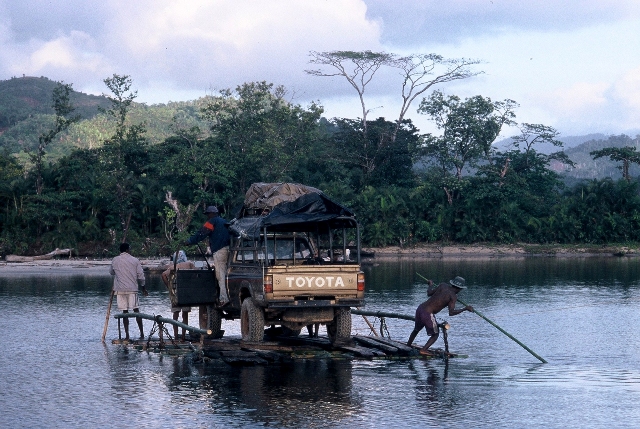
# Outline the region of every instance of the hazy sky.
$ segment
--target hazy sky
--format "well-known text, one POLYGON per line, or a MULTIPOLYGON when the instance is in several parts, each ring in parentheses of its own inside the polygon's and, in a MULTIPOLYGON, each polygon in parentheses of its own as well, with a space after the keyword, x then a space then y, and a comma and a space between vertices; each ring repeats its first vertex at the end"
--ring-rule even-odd
MULTIPOLYGON (((247 82, 264 80, 286 86, 297 103, 304 105, 314 99, 324 106, 326 117, 360 117, 360 106, 354 90, 342 79, 307 76, 309 51, 358 50, 386 51, 400 54, 435 53, 452 58, 464 57, 482 60, 482 75, 438 88, 446 93, 466 97, 481 95, 495 100, 512 99, 518 102, 517 121, 553 125, 565 136, 600 132, 609 134, 640 132, 640 0, 446 0, 192 0, 188 1, 142 0, 56 0, 0 0, 0 79, 24 75, 43 76, 73 84, 75 90, 98 94, 107 90, 102 81, 114 73, 131 75, 140 102, 155 103, 193 99, 247 82)), ((401 82, 396 74, 388 73, 375 79, 368 91, 367 106, 373 110, 369 117, 397 118, 401 82)), ((424 131, 431 131, 427 118, 416 113, 417 102, 407 115, 424 131)))

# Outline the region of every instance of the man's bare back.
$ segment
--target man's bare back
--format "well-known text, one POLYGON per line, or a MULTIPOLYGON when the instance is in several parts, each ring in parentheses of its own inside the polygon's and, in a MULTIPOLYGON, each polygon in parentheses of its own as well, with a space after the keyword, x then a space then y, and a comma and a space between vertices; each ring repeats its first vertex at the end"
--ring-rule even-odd
POLYGON ((460 289, 455 288, 449 284, 444 282, 434 288, 429 288, 428 293, 429 299, 423 303, 423 309, 429 313, 436 314, 446 307, 449 307, 449 316, 457 315, 466 309, 455 310, 455 306, 457 299, 457 293, 460 289))

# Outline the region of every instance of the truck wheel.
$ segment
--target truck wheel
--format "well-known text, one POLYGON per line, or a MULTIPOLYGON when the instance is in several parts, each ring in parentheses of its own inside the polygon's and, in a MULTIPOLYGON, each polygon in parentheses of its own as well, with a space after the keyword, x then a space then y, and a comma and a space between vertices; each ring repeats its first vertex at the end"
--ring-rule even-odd
POLYGON ((349 341, 351 337, 351 309, 342 307, 335 310, 335 315, 333 321, 327 324, 327 331, 331 344, 334 345, 343 344, 349 341))
POLYGON ((208 314, 208 323, 207 329, 211 330, 211 338, 221 338, 223 335, 223 331, 221 330, 222 318, 222 311, 212 306, 207 306, 208 314))
POLYGON ((244 300, 241 307, 241 332, 243 341, 260 342, 264 339, 264 314, 263 309, 255 305, 250 297, 244 300))

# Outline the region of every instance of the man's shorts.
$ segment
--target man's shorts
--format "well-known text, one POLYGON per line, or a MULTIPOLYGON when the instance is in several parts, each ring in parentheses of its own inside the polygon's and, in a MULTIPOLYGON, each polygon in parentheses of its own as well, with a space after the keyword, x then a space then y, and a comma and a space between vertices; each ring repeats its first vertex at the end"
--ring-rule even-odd
POLYGON ((415 318, 415 326, 414 330, 419 331, 423 328, 425 328, 428 335, 430 336, 438 334, 439 332, 434 314, 428 312, 423 309, 422 306, 419 306, 416 311, 415 318))
POLYGON ((118 309, 121 311, 128 310, 138 309, 139 307, 138 292, 116 292, 118 309))

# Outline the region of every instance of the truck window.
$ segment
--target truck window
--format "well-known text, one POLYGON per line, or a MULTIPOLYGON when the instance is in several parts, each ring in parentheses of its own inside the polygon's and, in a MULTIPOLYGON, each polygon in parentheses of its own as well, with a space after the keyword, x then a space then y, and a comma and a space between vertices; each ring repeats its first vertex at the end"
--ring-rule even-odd
MULTIPOLYGON (((288 260, 299 259, 303 260, 312 256, 312 252, 308 242, 305 237, 295 237, 295 253, 294 250, 294 238, 291 236, 283 237, 269 238, 267 241, 267 252, 269 260, 288 260)), ((240 263, 245 262, 254 262, 254 252, 253 247, 250 249, 239 248, 236 254, 235 261, 240 263)), ((258 261, 263 261, 265 258, 263 249, 264 247, 262 243, 257 245, 257 251, 258 261)))

